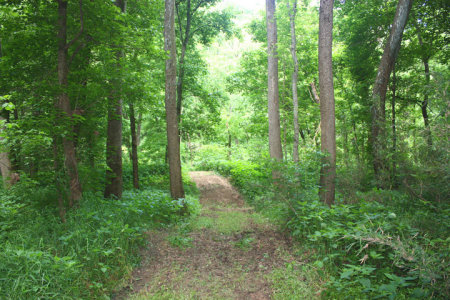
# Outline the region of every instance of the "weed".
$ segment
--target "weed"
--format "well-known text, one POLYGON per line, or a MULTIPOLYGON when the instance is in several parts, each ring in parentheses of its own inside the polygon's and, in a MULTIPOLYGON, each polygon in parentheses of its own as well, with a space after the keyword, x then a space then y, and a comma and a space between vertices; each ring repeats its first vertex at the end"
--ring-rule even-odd
POLYGON ((243 238, 236 242, 234 243, 235 247, 239 248, 244 251, 248 251, 249 250, 253 247, 252 245, 255 240, 255 238, 250 236, 247 236, 243 238))

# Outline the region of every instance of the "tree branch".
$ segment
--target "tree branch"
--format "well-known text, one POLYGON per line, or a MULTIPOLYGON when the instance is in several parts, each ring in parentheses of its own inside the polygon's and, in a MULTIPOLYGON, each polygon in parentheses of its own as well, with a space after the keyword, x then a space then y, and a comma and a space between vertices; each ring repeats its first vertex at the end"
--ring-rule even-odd
POLYGON ((86 44, 84 43, 80 43, 73 53, 72 54, 68 62, 68 64, 69 68, 74 58, 81 50, 82 49, 84 48, 86 44))
POLYGON ((176 7, 176 10, 178 22, 180 33, 180 38, 183 42, 183 39, 184 41, 183 34, 184 36, 182 28, 181 20, 179 12, 179 8, 178 7, 179 3, 177 3, 175 7, 176 7))
POLYGON ((202 1, 199 1, 197 5, 192 11, 192 16, 201 6, 201 5, 205 3, 206 1, 204 0, 200 0, 202 1))
POLYGON ((66 51, 67 50, 76 42, 77 42, 83 33, 84 29, 84 22, 82 6, 82 0, 79 0, 80 19, 80 29, 76 36, 65 46, 66 51))
POLYGON ((314 98, 315 102, 318 104, 320 104, 320 99, 316 89, 315 84, 313 81, 310 85, 314 98))

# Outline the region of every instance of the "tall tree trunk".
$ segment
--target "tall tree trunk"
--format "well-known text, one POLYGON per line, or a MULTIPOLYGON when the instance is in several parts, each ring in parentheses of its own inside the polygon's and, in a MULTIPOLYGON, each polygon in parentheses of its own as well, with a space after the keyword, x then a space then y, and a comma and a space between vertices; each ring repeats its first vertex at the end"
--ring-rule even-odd
POLYGON ((132 158, 133 176, 133 186, 135 189, 139 189, 139 183, 138 162, 138 149, 137 136, 136 127, 135 112, 134 105, 131 101, 129 104, 130 118, 131 143, 132 149, 131 153, 132 158))
MULTIPOLYGON (((113 196, 117 198, 121 198, 123 189, 122 166, 122 102, 121 87, 122 81, 120 80, 114 80, 112 89, 114 90, 108 98, 108 120, 107 131, 106 154, 106 161, 107 165, 106 176, 106 183, 104 197, 107 198, 113 196)), ((121 12, 125 14, 126 8, 126 0, 116 0, 115 5, 120 8, 121 12)), ((123 56, 122 50, 117 50, 116 56, 118 68, 120 71, 120 60, 123 56)))
POLYGON ((297 83, 298 79, 299 67, 298 60, 296 52, 296 47, 297 43, 296 38, 295 21, 297 10, 297 0, 294 0, 292 9, 291 11, 290 4, 290 0, 287 3, 289 12, 290 20, 291 49, 290 47, 293 62, 294 66, 294 71, 292 75, 292 86, 293 104, 294 110, 293 114, 294 116, 293 120, 294 124, 294 133, 293 156, 293 161, 298 163, 299 159, 298 149, 299 145, 299 135, 298 112, 298 96, 297 83))
POLYGON ((383 172, 388 168, 383 153, 383 149, 385 149, 385 139, 384 135, 385 119, 385 102, 387 89, 389 78, 400 48, 404 29, 405 28, 413 0, 399 0, 396 12, 389 37, 384 49, 372 93, 372 105, 371 109, 372 121, 371 136, 372 134, 372 151, 374 172, 379 184, 383 185, 382 182, 383 172))
POLYGON ((431 150, 432 144, 432 136, 429 121, 428 113, 427 109, 428 105, 428 99, 429 95, 428 92, 430 81, 431 81, 429 63, 429 57, 426 52, 424 48, 424 44, 422 38, 418 25, 416 24, 417 33, 418 37, 419 45, 421 46, 423 54, 422 55, 422 60, 424 67, 426 83, 426 89, 424 99, 421 104, 421 109, 425 127, 425 132, 428 145, 431 150))
POLYGON ((336 158, 335 116, 335 106, 332 63, 332 53, 333 9, 333 0, 320 0, 319 31, 319 78, 320 100, 321 122, 321 152, 328 155, 323 158, 320 179, 320 191, 319 193, 321 201, 329 205, 333 204, 335 199, 336 158))
MULTIPOLYGON (((71 42, 67 43, 67 1, 59 0, 58 5, 58 79, 61 90, 56 106, 56 107, 59 112, 59 118, 64 125, 72 118, 72 112, 70 100, 66 90, 68 85, 69 64, 68 51, 69 47, 76 41, 83 31, 83 16, 81 8, 81 0, 80 1, 80 14, 81 26, 80 33, 71 42)), ((82 190, 79 178, 77 164, 76 153, 73 138, 73 129, 71 125, 69 129, 69 136, 63 136, 63 147, 65 159, 65 166, 70 182, 70 186, 69 207, 72 207, 79 202, 82 195, 82 190)))
POLYGON ((176 92, 176 46, 174 21, 175 11, 175 0, 165 0, 165 7, 164 32, 165 50, 169 56, 166 60, 165 73, 166 80, 165 87, 165 101, 168 151, 170 178, 170 190, 172 198, 177 199, 185 197, 182 181, 181 169, 180 148, 176 92))
POLYGON ((277 41, 277 28, 275 14, 276 7, 275 6, 275 0, 266 0, 267 37, 268 47, 268 108, 269 130, 269 142, 270 158, 280 161, 283 159, 283 155, 281 143, 280 121, 279 106, 279 98, 278 75, 278 64, 277 41))

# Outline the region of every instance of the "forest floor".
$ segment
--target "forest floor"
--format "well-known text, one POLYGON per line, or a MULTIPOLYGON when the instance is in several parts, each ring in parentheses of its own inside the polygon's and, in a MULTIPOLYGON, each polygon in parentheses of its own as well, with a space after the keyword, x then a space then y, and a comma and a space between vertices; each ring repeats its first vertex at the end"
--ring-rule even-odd
POLYGON ((190 175, 200 191, 201 213, 189 222, 170 229, 147 232, 149 245, 143 252, 144 261, 141 267, 134 271, 132 282, 114 298, 135 300, 152 299, 289 299, 312 299, 320 289, 307 284, 312 279, 300 269, 307 261, 304 254, 294 250, 290 239, 264 217, 246 205, 242 198, 226 179, 211 172, 191 172, 190 175), (295 289, 295 293, 302 293, 300 298, 290 298, 289 288, 295 289), (291 287, 285 287, 292 280, 297 281, 291 287))

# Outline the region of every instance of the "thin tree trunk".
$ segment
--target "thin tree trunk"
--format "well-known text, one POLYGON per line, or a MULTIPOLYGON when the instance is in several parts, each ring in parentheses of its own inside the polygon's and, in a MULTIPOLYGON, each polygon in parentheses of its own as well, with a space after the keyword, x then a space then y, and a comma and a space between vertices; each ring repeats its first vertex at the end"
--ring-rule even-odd
POLYGON ((191 22, 192 18, 191 5, 191 0, 187 0, 186 24, 184 35, 181 29, 182 27, 181 23, 179 24, 180 30, 180 40, 182 41, 180 58, 179 61, 179 72, 177 82, 177 110, 178 126, 180 126, 181 120, 181 116, 183 97, 183 89, 185 70, 185 57, 187 48, 190 38, 191 22))
MULTIPOLYGON (((68 84, 69 65, 68 50, 71 45, 76 41, 83 31, 83 16, 81 8, 82 4, 80 0, 80 16, 81 24, 80 33, 71 42, 67 43, 67 1, 59 0, 58 5, 58 79, 61 90, 56 106, 60 114, 59 118, 63 124, 72 118, 72 111, 69 97, 66 91, 68 84)), ((63 145, 65 160, 65 165, 70 182, 70 189, 69 206, 70 208, 79 202, 82 195, 82 189, 79 179, 75 147, 73 140, 73 129, 71 125, 68 131, 70 136, 63 136, 63 145)))
POLYGON ((287 140, 287 119, 285 116, 283 119, 283 141, 282 148, 284 152, 283 153, 284 156, 287 161, 288 157, 287 140))
POLYGON ((142 113, 140 112, 138 116, 137 125, 137 132, 136 136, 137 140, 137 145, 139 148, 141 141, 141 136, 142 120, 142 113))
POLYGON ((180 64, 179 71, 176 89, 177 87, 177 93, 176 97, 177 97, 176 103, 177 105, 176 109, 178 122, 180 125, 181 121, 181 117, 183 94, 183 87, 185 70, 184 65, 185 56, 186 50, 186 46, 182 44, 182 48, 179 63, 180 64))
MULTIPOLYGON (((359 148, 358 141, 358 137, 356 127, 356 123, 354 119, 352 119, 353 140, 353 142, 355 150, 356 156, 358 163, 361 163, 361 154, 359 148)), ((352 116, 353 114, 350 105, 350 115, 352 116)), ((363 147, 362 149, 364 149, 363 147)))
POLYGON ((430 150, 431 148, 433 143, 432 142, 432 137, 427 108, 428 106, 428 90, 431 79, 430 74, 429 62, 429 58, 425 52, 424 50, 424 46, 421 34, 418 25, 416 24, 418 38, 419 44, 421 47, 424 53, 422 56, 422 60, 424 67, 426 83, 426 89, 424 97, 424 99, 421 104, 422 115, 423 117, 425 127, 425 131, 427 142, 430 150))
POLYGON ((90 132, 88 136, 88 162, 89 166, 93 169, 95 169, 95 149, 94 145, 96 145, 96 136, 98 132, 96 131, 92 132, 90 132))
POLYGON ((321 123, 321 151, 328 156, 323 158, 320 179, 320 191, 319 193, 321 201, 329 205, 333 204, 335 199, 336 158, 335 118, 335 106, 333 81, 332 60, 333 3, 333 0, 320 0, 319 31, 319 77, 320 99, 321 123))
POLYGON ((371 110, 372 120, 372 126, 371 130, 372 140, 372 150, 374 171, 379 184, 382 184, 382 173, 387 167, 383 153, 383 149, 385 149, 385 139, 384 135, 385 119, 385 102, 387 89, 389 78, 400 48, 404 29, 405 28, 413 0, 399 0, 391 31, 382 56, 374 86, 372 92, 372 106, 371 110))
POLYGON ((292 75, 292 87, 293 103, 294 113, 293 111, 294 119, 293 117, 294 125, 294 133, 293 156, 293 161, 298 163, 299 159, 298 149, 299 145, 299 135, 298 112, 299 108, 298 105, 298 96, 297 83, 298 79, 299 67, 298 60, 296 52, 296 47, 297 43, 296 38, 295 21, 297 10, 297 0, 294 0, 292 9, 291 11, 290 4, 290 0, 287 3, 289 12, 290 20, 291 48, 291 53, 294 66, 294 71, 292 75))
POLYGON ((54 137, 53 140, 53 148, 54 164, 55 180, 57 192, 57 196, 59 215, 62 223, 66 223, 66 219, 65 217, 66 211, 64 202, 63 189, 64 191, 63 185, 62 185, 60 176, 61 170, 61 164, 59 156, 59 152, 58 145, 61 143, 57 141, 58 137, 54 137))
POLYGON ((396 102, 396 83, 397 83, 396 79, 395 64, 393 68, 392 89, 392 97, 391 101, 392 113, 392 118, 391 122, 392 128, 392 176, 392 181, 394 188, 396 185, 396 178, 397 154, 396 155, 397 150, 397 146, 396 125, 396 108, 395 110, 396 102))
POLYGON ((304 143, 305 141, 305 136, 303 130, 300 130, 299 132, 301 137, 303 141, 304 143))
POLYGON ((169 53, 169 58, 166 59, 165 74, 166 78, 165 89, 165 100, 166 118, 167 130, 168 150, 170 179, 170 189, 172 198, 177 199, 185 197, 182 181, 180 151, 180 145, 177 108, 176 89, 176 46, 174 21, 175 11, 175 0, 165 0, 165 12, 164 31, 165 51, 169 53))
POLYGON ((133 186, 135 189, 139 189, 139 183, 138 162, 138 151, 137 136, 136 127, 135 112, 134 105, 131 101, 129 104, 130 116, 130 122, 131 140, 132 152, 131 150, 132 157, 133 179, 133 186))
POLYGON ((275 14, 276 7, 275 6, 275 0, 266 0, 267 37, 268 45, 268 108, 269 130, 269 143, 270 157, 275 160, 282 161, 283 157, 281 142, 280 122, 279 105, 278 69, 277 37, 277 30, 275 14))
MULTIPOLYGON (((113 85, 113 91, 108 100, 108 119, 107 132, 106 155, 107 170, 106 171, 106 185, 104 195, 105 198, 109 198, 113 196, 117 198, 121 198, 123 189, 122 166, 122 106, 121 87, 122 81, 120 80, 114 80, 113 85)), ((120 8, 121 12, 125 14, 126 8, 126 0, 116 0, 115 5, 120 8)), ((120 60, 123 56, 122 50, 117 50, 116 56, 118 68, 120 71, 120 60)))
POLYGON ((345 163, 348 167, 350 162, 349 157, 349 148, 347 124, 347 119, 345 115, 343 117, 343 124, 342 128, 344 140, 343 144, 344 156, 345 163))

